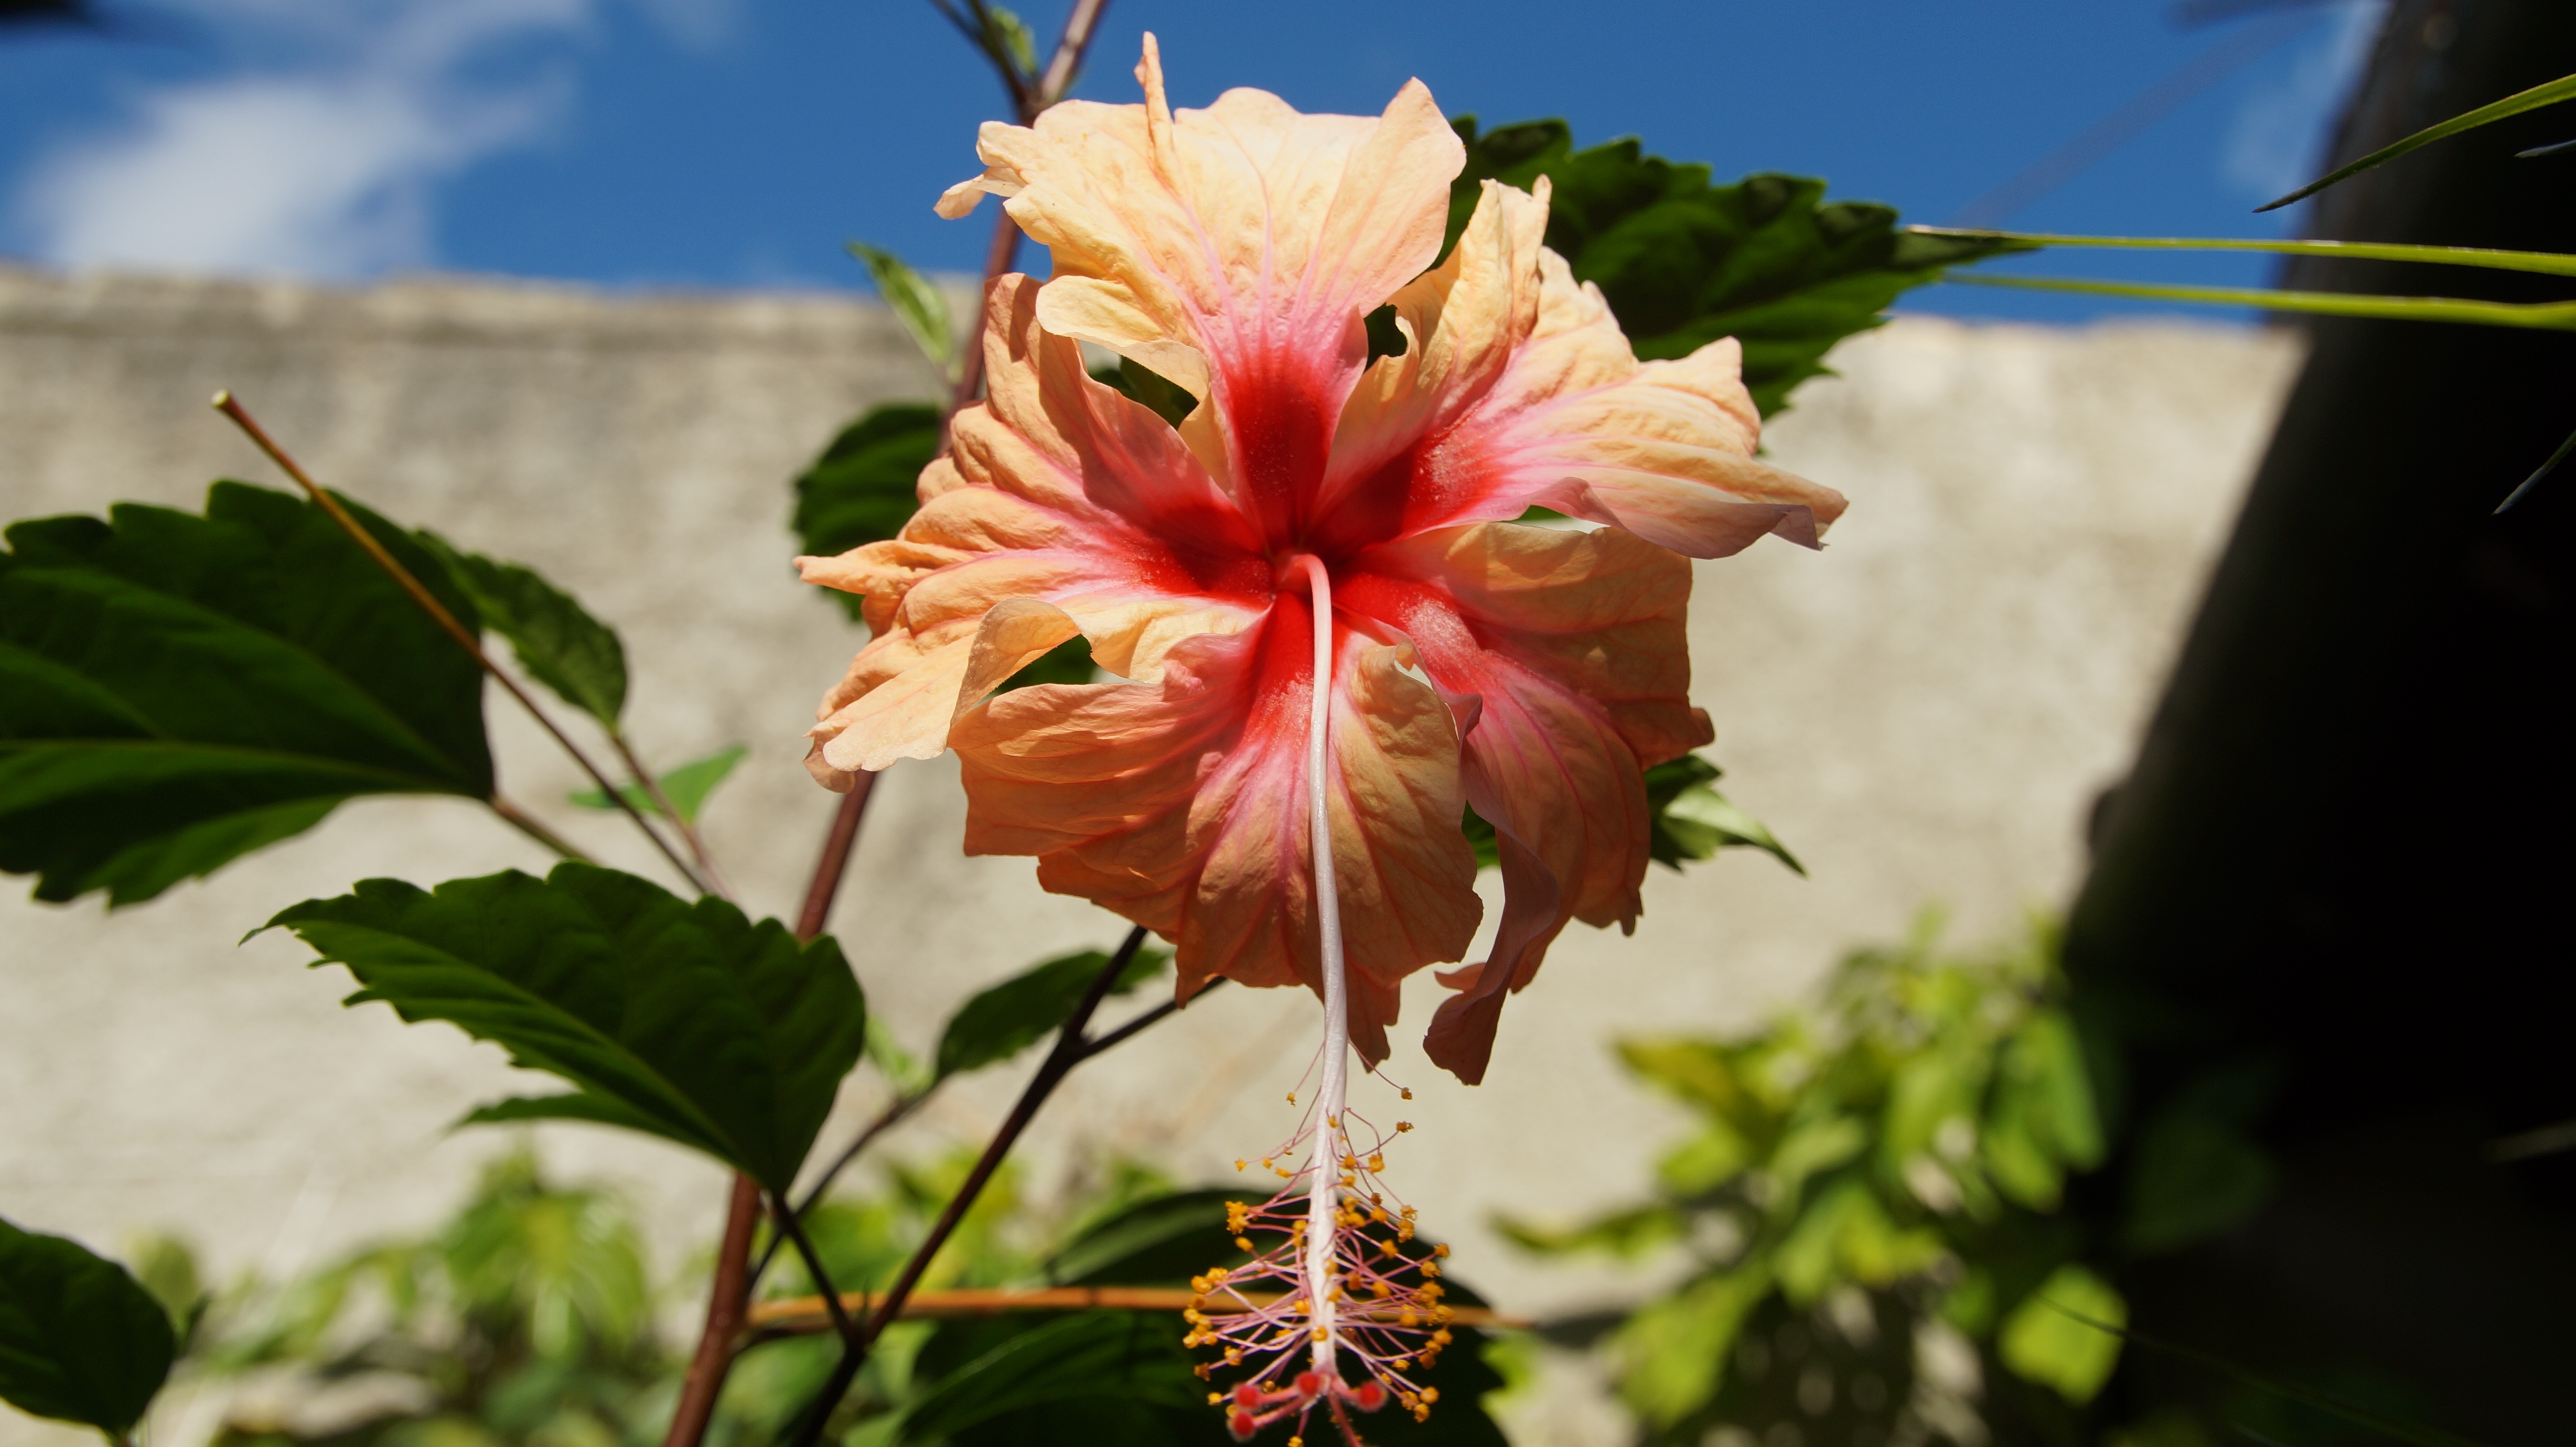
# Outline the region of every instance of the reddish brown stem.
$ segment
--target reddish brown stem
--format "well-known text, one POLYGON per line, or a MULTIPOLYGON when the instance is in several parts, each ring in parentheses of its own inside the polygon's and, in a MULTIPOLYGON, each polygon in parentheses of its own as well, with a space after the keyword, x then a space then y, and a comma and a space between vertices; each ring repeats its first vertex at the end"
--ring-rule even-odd
POLYGON ((748 1303, 745 1285, 751 1241, 761 1213, 760 1189, 748 1176, 736 1175, 701 1340, 684 1379, 680 1400, 665 1440, 665 1447, 697 1447, 706 1431, 734 1356, 748 1303))

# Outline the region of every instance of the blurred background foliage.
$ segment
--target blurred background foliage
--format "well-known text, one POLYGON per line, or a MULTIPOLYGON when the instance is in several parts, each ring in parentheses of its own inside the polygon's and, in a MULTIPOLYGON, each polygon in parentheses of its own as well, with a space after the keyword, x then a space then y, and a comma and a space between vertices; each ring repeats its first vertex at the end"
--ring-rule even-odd
POLYGON ((1927 913, 1907 942, 1848 956, 1815 1006, 1791 1010, 1744 1038, 1631 1040, 1617 1048, 1634 1075, 1696 1116, 1694 1130, 1657 1162, 1651 1198, 1575 1226, 1504 1221, 1518 1243, 1541 1254, 1604 1253, 1633 1260, 1678 1256, 1687 1266, 1677 1282, 1633 1309, 1552 1323, 1545 1334, 1559 1344, 1607 1348, 1624 1398, 1652 1443, 1697 1444, 1724 1426, 1775 1444, 2019 1440, 2025 1422, 2056 1438, 2109 1377, 2121 1340, 2067 1312, 2116 1328, 2124 1312, 2119 1296, 2080 1263, 2083 1233, 2058 1214, 2067 1174, 2099 1162, 2104 1146, 2094 1091, 2062 997, 2054 929, 2036 922, 2017 948, 1976 953, 1940 951, 1938 915, 1927 913))

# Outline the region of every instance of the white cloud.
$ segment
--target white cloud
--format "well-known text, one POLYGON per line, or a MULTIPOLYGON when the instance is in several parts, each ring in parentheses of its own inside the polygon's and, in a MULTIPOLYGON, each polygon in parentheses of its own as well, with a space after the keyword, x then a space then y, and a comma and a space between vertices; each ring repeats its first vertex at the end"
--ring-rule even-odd
POLYGON ((20 225, 43 258, 60 265, 358 277, 433 260, 431 185, 477 159, 540 137, 570 99, 569 77, 558 69, 499 83, 473 81, 466 72, 507 44, 578 32, 591 18, 588 0, 197 0, 206 20, 264 35, 301 59, 244 73, 146 91, 135 98, 129 123, 114 133, 75 140, 38 162, 14 199, 20 225))
POLYGON ((2323 154, 2324 140, 2343 100, 2363 71, 2386 10, 2386 0, 2345 0, 2327 26, 2298 49, 2286 80, 2250 95, 2238 108, 2222 150, 2221 171, 2228 184, 2251 197, 2266 199, 2286 193, 2313 178, 2323 154))

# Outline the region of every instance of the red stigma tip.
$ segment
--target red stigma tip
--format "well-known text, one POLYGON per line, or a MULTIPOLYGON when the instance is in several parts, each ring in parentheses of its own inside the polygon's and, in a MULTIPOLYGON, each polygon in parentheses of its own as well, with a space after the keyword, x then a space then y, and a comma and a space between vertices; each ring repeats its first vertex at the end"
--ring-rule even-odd
POLYGON ((1311 1370, 1297 1374, 1294 1380, 1294 1388, 1299 1397, 1310 1400, 1320 1396, 1323 1390, 1323 1380, 1319 1373, 1311 1370))
POLYGON ((1258 1426, 1255 1416, 1249 1411, 1238 1409, 1229 1414, 1228 1431, 1236 1442, 1248 1442, 1254 1436, 1258 1426))
POLYGON ((1259 1386, 1250 1380, 1237 1384, 1232 1393, 1235 1406, 1240 1409, 1248 1410, 1257 1409, 1261 1404, 1262 1392, 1259 1386))
POLYGON ((1382 1385, 1373 1380, 1362 1383, 1349 1394, 1354 1405, 1364 1412, 1376 1412, 1386 1403, 1387 1395, 1382 1385))

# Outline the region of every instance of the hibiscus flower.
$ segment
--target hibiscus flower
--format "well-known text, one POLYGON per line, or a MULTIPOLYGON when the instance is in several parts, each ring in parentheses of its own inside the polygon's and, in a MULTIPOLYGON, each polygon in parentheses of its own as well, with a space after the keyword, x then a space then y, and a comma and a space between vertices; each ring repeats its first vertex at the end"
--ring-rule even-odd
POLYGON ((1491 955, 1454 973, 1425 1045, 1436 1062, 1473 1084, 1486 1070, 1504 992, 1525 987, 1568 920, 1633 928, 1648 853, 1642 769, 1710 741, 1708 717, 1690 704, 1684 624, 1693 558, 1723 557, 1770 533, 1813 547, 1843 499, 1755 459, 1758 422, 1730 339, 1678 360, 1638 363, 1600 295, 1542 245, 1549 198, 1488 182, 1455 248, 1439 257, 1462 145, 1418 80, 1376 118, 1302 115, 1266 92, 1233 89, 1206 110, 1171 110, 1150 35, 1139 70, 1145 104, 1062 103, 1029 127, 987 123, 978 140, 985 171, 940 201, 954 217, 991 192, 1055 260, 1052 280, 1002 277, 987 296, 988 399, 955 417, 951 451, 922 475, 920 509, 898 539, 800 563, 808 580, 861 594, 874 637, 822 704, 809 766, 828 784, 954 747, 964 764, 968 852, 1034 854, 1046 889, 1086 897, 1174 941, 1182 999, 1221 975, 1252 985, 1328 985, 1315 878, 1333 879, 1343 922, 1349 1039, 1371 1066, 1385 1058, 1401 980, 1426 965, 1463 959, 1481 917, 1464 808, 1495 826, 1507 901, 1491 955), (1179 427, 1086 374, 1079 343, 1096 343, 1162 375, 1196 400, 1179 427), (994 691, 1030 660, 1079 635, 1112 681, 994 691), (1364 318, 1389 304, 1406 349, 1372 360, 1364 318), (1524 524, 1535 507, 1598 527, 1524 524), (1330 739, 1319 778, 1306 757, 1317 734, 1330 739))

